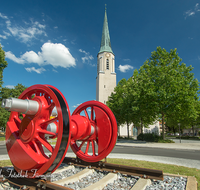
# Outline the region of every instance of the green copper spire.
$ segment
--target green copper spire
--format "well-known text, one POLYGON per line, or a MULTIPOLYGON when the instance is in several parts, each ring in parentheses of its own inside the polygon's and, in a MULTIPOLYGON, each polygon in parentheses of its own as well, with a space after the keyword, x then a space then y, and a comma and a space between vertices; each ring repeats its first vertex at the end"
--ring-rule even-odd
POLYGON ((106 8, 106 4, 105 6, 105 14, 103 28, 102 34, 101 45, 99 53, 105 52, 109 52, 113 53, 112 50, 111 45, 109 32, 108 25, 107 17, 106 8))

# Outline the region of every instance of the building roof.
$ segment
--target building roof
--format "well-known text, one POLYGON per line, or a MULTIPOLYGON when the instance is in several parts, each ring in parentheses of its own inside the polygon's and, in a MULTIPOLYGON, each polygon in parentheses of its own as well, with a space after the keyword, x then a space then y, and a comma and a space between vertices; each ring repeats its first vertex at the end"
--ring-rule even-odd
POLYGON ((114 53, 112 51, 111 45, 109 32, 108 25, 107 17, 106 8, 105 9, 105 14, 103 28, 102 32, 101 45, 99 53, 106 52, 114 53))

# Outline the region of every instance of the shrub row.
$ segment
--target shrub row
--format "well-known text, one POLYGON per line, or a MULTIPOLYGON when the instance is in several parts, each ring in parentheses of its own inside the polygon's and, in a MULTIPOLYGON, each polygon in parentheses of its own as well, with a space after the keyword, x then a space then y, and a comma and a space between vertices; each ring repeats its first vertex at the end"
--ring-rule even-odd
POLYGON ((174 143, 174 141, 169 139, 167 139, 163 140, 162 136, 157 135, 153 133, 145 133, 147 134, 142 134, 138 135, 137 140, 140 140, 148 142, 152 142, 167 143, 174 143))
POLYGON ((153 133, 148 133, 142 134, 142 133, 137 136, 137 140, 140 140, 150 142, 159 142, 157 141, 162 140, 162 137, 153 133))
MULTIPOLYGON (((200 140, 200 138, 199 137, 195 137, 185 136, 181 136, 181 139, 185 139, 196 140, 200 140)), ((180 139, 180 137, 175 137, 178 139, 180 139)))

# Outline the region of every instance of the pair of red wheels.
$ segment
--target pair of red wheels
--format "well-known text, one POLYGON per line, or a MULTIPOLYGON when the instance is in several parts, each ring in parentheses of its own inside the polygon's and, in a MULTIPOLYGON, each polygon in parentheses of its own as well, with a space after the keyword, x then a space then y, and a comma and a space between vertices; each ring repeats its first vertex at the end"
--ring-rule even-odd
POLYGON ((70 145, 75 154, 81 159, 87 162, 96 162, 101 160, 107 156, 111 152, 115 145, 117 137, 117 124, 114 116, 111 110, 105 105, 96 101, 90 101, 82 104, 70 115, 68 104, 61 92, 56 88, 50 85, 33 85, 25 90, 19 97, 19 99, 37 101, 39 106, 37 113, 33 115, 23 114, 13 111, 11 111, 10 117, 6 127, 6 144, 9 157, 16 171, 22 175, 33 178, 56 170, 62 162, 70 145), (48 138, 53 140, 55 144, 51 144, 48 138))

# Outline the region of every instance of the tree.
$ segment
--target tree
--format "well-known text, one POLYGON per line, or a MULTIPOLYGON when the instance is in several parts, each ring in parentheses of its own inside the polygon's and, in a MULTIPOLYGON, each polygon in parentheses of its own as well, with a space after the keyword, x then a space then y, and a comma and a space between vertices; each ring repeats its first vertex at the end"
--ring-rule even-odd
POLYGON ((115 116, 117 121, 118 125, 119 126, 126 123, 127 125, 127 129, 128 137, 129 139, 129 126, 131 122, 131 105, 129 102, 128 95, 127 83, 126 79, 123 78, 123 79, 119 81, 118 85, 115 87, 114 91, 108 99, 107 103, 106 103, 109 108, 111 109, 115 116))
POLYGON ((0 43, 0 90, 1 90, 3 82, 3 70, 6 68, 8 63, 5 61, 5 53, 2 48, 0 43))
POLYGON ((147 101, 142 99, 142 94, 146 94, 147 89, 146 86, 142 86, 140 82, 137 70, 135 70, 133 76, 128 79, 129 80, 123 79, 118 83, 118 84, 114 90, 114 93, 112 93, 107 102, 107 104, 113 112, 118 122, 118 125, 125 124, 127 125, 127 135, 129 139, 129 127, 131 123, 134 123, 134 126, 140 126, 140 127, 142 131, 143 126, 145 126, 151 124, 155 121, 156 117, 155 113, 153 116, 152 105, 153 104, 148 104, 148 102, 147 101))
POLYGON ((132 114, 132 119, 131 119, 134 124, 134 126, 140 126, 141 132, 142 134, 143 132, 143 127, 145 127, 151 124, 156 121, 157 117, 155 110, 156 106, 150 95, 152 94, 148 92, 150 92, 151 88, 148 87, 149 83, 146 83, 145 78, 143 78, 143 76, 139 74, 139 72, 135 68, 133 75, 128 81, 129 81, 130 95, 129 100, 131 100, 132 114), (145 96, 146 98, 143 97, 145 96))
POLYGON ((190 72, 194 69, 190 66, 187 67, 184 63, 179 64, 182 60, 178 55, 175 49, 168 52, 163 48, 157 46, 157 51, 152 52, 150 58, 146 60, 142 67, 139 70, 139 76, 142 80, 139 81, 146 84, 142 86, 146 85, 148 88, 148 94, 141 94, 143 101, 152 101, 148 103, 154 102, 153 112, 160 116, 162 120, 162 129, 163 139, 165 139, 165 134, 164 123, 167 117, 175 117, 178 123, 189 120, 191 118, 197 118, 197 112, 195 108, 195 104, 198 100, 198 96, 199 84, 196 78, 195 80, 192 72, 190 72))
MULTIPOLYGON (((6 87, 2 88, 0 94, 0 104, 4 98, 5 99, 6 99, 10 97, 17 98, 18 98, 18 96, 28 87, 26 87, 21 84, 17 84, 13 89, 10 89, 6 87)), ((6 124, 9 118, 10 112, 6 111, 5 109, 0 107, 0 126, 4 128, 6 127, 6 124)))

